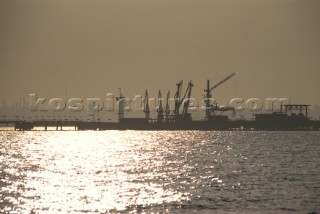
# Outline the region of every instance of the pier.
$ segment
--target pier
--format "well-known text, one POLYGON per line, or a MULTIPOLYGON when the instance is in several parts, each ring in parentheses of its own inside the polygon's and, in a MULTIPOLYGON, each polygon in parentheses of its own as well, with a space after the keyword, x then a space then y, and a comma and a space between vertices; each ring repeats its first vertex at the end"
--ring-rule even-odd
POLYGON ((53 121, 49 120, 43 121, 0 121, 0 127, 14 127, 14 130, 19 131, 23 131, 40 130, 36 128, 40 128, 45 131, 50 130, 55 130, 60 131, 67 127, 73 127, 73 130, 242 130, 257 131, 261 130, 272 131, 313 131, 311 130, 320 131, 320 120, 303 120, 303 118, 294 122, 287 118, 283 117, 283 115, 276 114, 268 116, 261 115, 255 120, 237 120, 215 121, 194 121, 191 123, 185 124, 177 122, 171 123, 159 123, 155 120, 151 121, 145 121, 142 123, 133 123, 126 120, 119 122, 108 122, 76 121, 53 121))
POLYGON ((58 130, 63 130, 63 127, 74 127, 74 130, 77 130, 77 128, 79 125, 79 121, 56 121, 49 120, 45 121, 0 121, 0 126, 14 127, 14 130, 23 131, 34 130, 34 128, 38 127, 42 127, 45 129, 43 130, 48 130, 48 127, 55 127, 57 131, 58 130))

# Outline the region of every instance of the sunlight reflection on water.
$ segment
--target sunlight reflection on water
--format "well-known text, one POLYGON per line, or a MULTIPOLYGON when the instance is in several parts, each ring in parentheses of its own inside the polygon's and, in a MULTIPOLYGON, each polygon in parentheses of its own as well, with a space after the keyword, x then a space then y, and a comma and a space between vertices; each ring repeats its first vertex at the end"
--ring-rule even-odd
MULTIPOLYGON (((19 157, 5 160, 14 167, 22 167, 28 169, 23 171, 23 189, 19 189, 19 183, 11 187, 11 191, 15 190, 21 194, 21 199, 23 203, 22 210, 76 211, 93 211, 97 210, 101 211, 110 209, 123 210, 132 205, 147 205, 188 199, 188 195, 183 195, 177 191, 166 186, 171 181, 170 177, 176 176, 177 171, 165 172, 160 170, 164 163, 164 158, 167 148, 159 145, 160 141, 153 141, 148 133, 110 131, 102 135, 95 132, 55 132, 49 133, 28 132, 23 140, 24 145, 16 152, 20 153, 19 157)), ((13 174, 14 172, 7 169, 7 173, 13 174)))
POLYGON ((281 213, 285 211, 301 211, 301 198, 292 196, 304 193, 311 199, 304 202, 304 206, 314 205, 318 194, 314 189, 320 188, 316 181, 319 176, 320 162, 312 162, 312 158, 317 152, 318 147, 312 142, 317 141, 319 134, 315 132, 301 137, 301 133, 292 133, 234 132, 165 131, 161 132, 133 131, 87 131, 83 132, 71 131, 42 131, 20 132, 7 131, 0 133, 1 188, 0 211, 6 213, 36 213, 59 212, 92 213, 147 210, 146 212, 155 211, 166 212, 169 208, 182 207, 181 213, 200 210, 239 211, 255 211, 265 207, 281 213), (301 186, 305 182, 309 186, 301 186))

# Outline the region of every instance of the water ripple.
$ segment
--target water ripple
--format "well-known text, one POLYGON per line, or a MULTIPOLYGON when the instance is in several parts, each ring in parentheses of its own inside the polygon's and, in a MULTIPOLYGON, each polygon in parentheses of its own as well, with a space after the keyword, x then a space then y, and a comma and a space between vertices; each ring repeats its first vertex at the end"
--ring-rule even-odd
POLYGON ((44 131, 23 132, 3 131, 0 135, 0 169, 1 177, 0 184, 1 190, 0 213, 45 213, 49 212, 64 213, 145 212, 175 212, 179 213, 203 211, 208 212, 258 212, 314 212, 319 210, 320 174, 319 148, 318 141, 320 132, 225 132, 173 131, 148 132, 140 131, 108 131, 98 132, 92 131, 82 132, 70 131, 66 132, 44 131))

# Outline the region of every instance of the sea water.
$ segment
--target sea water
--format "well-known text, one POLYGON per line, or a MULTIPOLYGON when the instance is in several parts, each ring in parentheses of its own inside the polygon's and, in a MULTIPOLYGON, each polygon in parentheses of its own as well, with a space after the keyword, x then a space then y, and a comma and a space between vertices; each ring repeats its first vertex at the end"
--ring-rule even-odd
POLYGON ((0 213, 159 213, 192 213, 196 212, 213 213, 320 213, 320 132, 276 132, 222 131, 31 131, 23 132, 6 130, 0 132, 0 213))

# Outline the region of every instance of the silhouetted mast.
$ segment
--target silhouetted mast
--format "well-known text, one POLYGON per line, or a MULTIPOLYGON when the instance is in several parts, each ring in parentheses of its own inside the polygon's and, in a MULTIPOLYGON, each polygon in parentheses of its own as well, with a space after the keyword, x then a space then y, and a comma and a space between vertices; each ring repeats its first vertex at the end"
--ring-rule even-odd
POLYGON ((118 118, 119 120, 123 118, 124 118, 124 110, 125 102, 125 98, 122 93, 121 90, 121 88, 119 88, 119 90, 120 96, 115 98, 117 99, 115 100, 117 100, 119 105, 118 114, 118 118))

